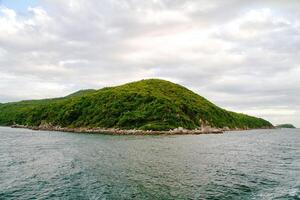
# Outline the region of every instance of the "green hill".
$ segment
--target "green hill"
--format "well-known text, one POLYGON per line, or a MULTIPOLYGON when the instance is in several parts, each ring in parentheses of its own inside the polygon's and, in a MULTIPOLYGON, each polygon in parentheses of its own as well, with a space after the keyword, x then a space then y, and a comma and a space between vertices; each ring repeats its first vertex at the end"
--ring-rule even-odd
POLYGON ((275 126, 277 128, 296 128, 294 125, 290 124, 280 124, 275 126))
POLYGON ((130 83, 115 87, 104 88, 99 90, 87 90, 81 91, 63 98, 26 101, 12 103, 0 104, 0 125, 11 125, 15 124, 31 126, 38 126, 45 123, 57 126, 74 128, 79 127, 87 127, 92 128, 96 127, 109 128, 131 129, 152 130, 167 130, 179 127, 190 129, 194 129, 200 126, 199 119, 213 127, 220 128, 226 127, 231 128, 255 128, 272 127, 272 124, 265 120, 247 115, 230 112, 218 107, 204 98, 182 86, 167 81, 155 79, 150 79, 130 83))

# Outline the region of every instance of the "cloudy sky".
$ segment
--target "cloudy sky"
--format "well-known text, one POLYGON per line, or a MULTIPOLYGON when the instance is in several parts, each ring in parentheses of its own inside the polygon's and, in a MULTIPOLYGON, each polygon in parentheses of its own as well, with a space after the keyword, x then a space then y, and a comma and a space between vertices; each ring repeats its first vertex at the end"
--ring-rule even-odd
POLYGON ((260 0, 209 0, 100 0, 0 0, 0 102, 6 102, 27 99, 63 96, 80 89, 89 88, 100 88, 146 78, 162 78, 182 84, 224 108, 265 118, 275 124, 289 122, 300 127, 300 1, 260 0))

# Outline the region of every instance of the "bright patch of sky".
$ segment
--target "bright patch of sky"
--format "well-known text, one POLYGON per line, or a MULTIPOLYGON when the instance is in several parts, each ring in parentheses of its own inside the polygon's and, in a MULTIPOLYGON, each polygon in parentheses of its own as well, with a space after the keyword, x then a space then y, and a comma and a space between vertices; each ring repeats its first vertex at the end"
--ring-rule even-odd
POLYGON ((29 7, 33 7, 38 5, 39 1, 40 0, 0 0, 0 6, 2 6, 6 7, 10 9, 12 9, 19 13, 26 14, 28 10, 29 7))

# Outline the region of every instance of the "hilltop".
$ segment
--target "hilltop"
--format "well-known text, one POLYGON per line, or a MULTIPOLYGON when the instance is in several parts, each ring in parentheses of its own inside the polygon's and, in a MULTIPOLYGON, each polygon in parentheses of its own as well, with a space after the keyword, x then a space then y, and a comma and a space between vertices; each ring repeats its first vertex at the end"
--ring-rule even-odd
POLYGON ((206 99, 180 85, 168 81, 156 79, 148 79, 122 85, 115 87, 109 87, 98 90, 83 90, 62 98, 38 100, 24 101, 13 103, 0 104, 0 125, 10 126, 15 124, 33 127, 50 126, 73 128, 110 128, 128 130, 128 129, 147 130, 155 130, 160 131, 174 129, 180 127, 187 129, 196 129, 202 126, 209 126, 217 128, 234 129, 243 129, 266 128, 273 127, 271 123, 263 119, 238 113, 228 111, 217 106, 206 99))

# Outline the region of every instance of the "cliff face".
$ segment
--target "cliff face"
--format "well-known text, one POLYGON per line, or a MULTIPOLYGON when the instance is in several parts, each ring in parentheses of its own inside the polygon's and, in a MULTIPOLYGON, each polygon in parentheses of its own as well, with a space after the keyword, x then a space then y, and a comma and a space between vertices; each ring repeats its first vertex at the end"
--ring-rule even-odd
POLYGON ((215 105, 204 98, 182 86, 167 81, 155 79, 149 79, 109 88, 105 88, 98 90, 89 90, 71 95, 64 98, 50 99, 30 101, 25 101, 14 103, 0 104, 0 125, 11 125, 16 124, 37 127, 47 123, 55 126, 73 128, 78 128, 82 127, 89 128, 105 128, 126 129, 155 130, 159 131, 173 129, 180 127, 184 129, 216 128, 231 129, 240 129, 263 128, 273 127, 271 123, 263 119, 227 111, 215 105))

